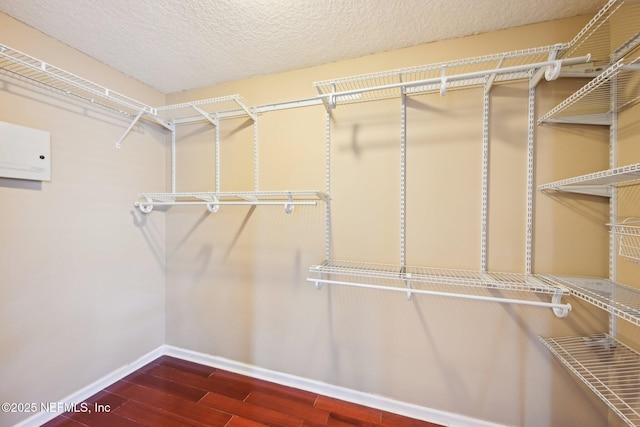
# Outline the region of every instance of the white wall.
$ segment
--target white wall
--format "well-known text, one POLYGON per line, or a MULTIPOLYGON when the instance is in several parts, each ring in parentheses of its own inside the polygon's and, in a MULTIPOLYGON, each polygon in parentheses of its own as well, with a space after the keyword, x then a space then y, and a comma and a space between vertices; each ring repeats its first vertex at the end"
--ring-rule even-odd
MULTIPOLYGON (((126 139, 120 151, 114 145, 131 120, 85 103, 80 103, 3 72, 0 76, 0 120, 51 132, 52 179, 49 183, 0 178, 0 402, 57 402, 164 343, 165 312, 165 220, 162 213, 144 217, 132 207, 139 191, 163 191, 165 180, 165 132, 150 124, 138 126, 126 139)), ((0 39, 2 43, 152 105, 164 105, 164 96, 0 13, 0 39)), ((0 414, 0 426, 9 426, 32 414, 0 414)))

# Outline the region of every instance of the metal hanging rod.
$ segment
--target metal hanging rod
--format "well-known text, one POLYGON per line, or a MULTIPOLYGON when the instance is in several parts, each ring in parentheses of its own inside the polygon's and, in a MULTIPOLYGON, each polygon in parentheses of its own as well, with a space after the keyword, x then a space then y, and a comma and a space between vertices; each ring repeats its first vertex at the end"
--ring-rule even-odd
POLYGON ((342 100, 352 100, 365 92, 382 92, 394 89, 401 89, 408 93, 415 93, 431 91, 439 88, 441 96, 445 94, 447 87, 457 83, 461 85, 474 84, 485 84, 484 78, 489 76, 515 74, 542 68, 547 68, 545 76, 549 81, 559 77, 561 67, 571 65, 589 62, 590 56, 586 55, 580 57, 539 62, 531 64, 520 65, 451 75, 446 75, 446 68, 442 68, 442 76, 406 82, 400 82, 340 91, 318 94, 319 98, 326 100, 328 105, 333 108, 342 100))
POLYGON ((515 273, 493 272, 382 264, 337 260, 326 260, 323 264, 310 267, 307 282, 312 283, 319 289, 325 284, 399 292, 404 292, 409 299, 414 294, 419 294, 495 302, 536 306, 551 308, 558 317, 566 317, 571 308, 570 304, 561 303, 562 295, 569 295, 569 290, 559 285, 550 278, 540 278, 534 275, 515 273), (434 290, 432 287, 437 285, 449 287, 453 289, 473 288, 548 294, 553 297, 550 303, 538 301, 504 298, 434 290), (419 285, 431 287, 430 289, 415 288, 419 285))
MULTIPOLYGON (((552 302, 548 303, 539 301, 526 300, 484 296, 476 295, 416 289, 409 287, 405 289, 395 287, 354 282, 339 281, 326 279, 307 278, 307 282, 314 283, 318 289, 324 284, 345 286, 352 287, 390 291, 401 292, 406 294, 410 300, 412 294, 438 296, 489 302, 495 302, 509 304, 524 305, 547 308, 552 308, 558 317, 565 318, 571 309, 571 305, 567 303, 552 302)), ((409 275, 407 282, 411 283, 411 278, 409 275)))
POLYGON ((330 199, 326 193, 315 191, 262 191, 260 192, 203 192, 181 193, 140 193, 138 197, 145 200, 133 203, 143 213, 150 213, 155 206, 196 205, 204 205, 212 213, 217 212, 221 206, 227 205, 246 206, 258 206, 262 205, 271 206, 283 206, 286 213, 292 213, 295 206, 315 206, 319 200, 326 202, 330 199))
POLYGON ((511 291, 552 294, 552 303, 498 298, 496 302, 533 305, 552 308, 557 316, 563 317, 567 315, 571 307, 560 303, 562 296, 569 293, 568 289, 564 288, 549 278, 517 273, 492 272, 424 267, 359 262, 339 260, 326 260, 323 264, 311 266, 307 282, 314 283, 318 289, 324 284, 331 284, 403 292, 410 298, 413 293, 446 296, 493 301, 492 297, 488 297, 447 292, 430 289, 415 288, 416 285, 427 285, 431 287, 437 285, 451 287, 451 289, 476 288, 511 291))

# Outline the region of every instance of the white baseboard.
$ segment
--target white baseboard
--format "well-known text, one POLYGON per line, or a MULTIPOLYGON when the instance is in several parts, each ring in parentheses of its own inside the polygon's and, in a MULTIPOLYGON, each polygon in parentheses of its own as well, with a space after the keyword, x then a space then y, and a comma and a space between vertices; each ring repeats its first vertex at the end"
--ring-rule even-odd
MULTIPOLYGON (((107 387, 139 369, 145 365, 163 355, 166 347, 163 345, 155 349, 129 364, 113 371, 105 376, 76 392, 63 399, 59 402, 64 408, 64 404, 71 405, 76 404, 78 405, 90 397, 107 387)), ((15 427, 38 427, 61 414, 57 412, 39 412, 14 426, 15 427)))
POLYGON ((369 393, 362 392, 322 382, 267 369, 219 357, 167 345, 164 354, 178 358, 267 381, 354 403, 450 427, 505 427, 507 426, 452 413, 438 410, 404 402, 369 393))
MULTIPOLYGON (((64 399, 60 403, 69 404, 79 404, 95 394, 161 356, 166 355, 248 376, 334 398, 446 426, 455 427, 506 427, 503 425, 391 399, 370 393, 366 393, 297 376, 254 366, 224 358, 167 345, 163 345, 148 353, 132 363, 116 370, 64 399)), ((54 412, 40 412, 18 424, 14 427, 38 427, 59 415, 54 412)))

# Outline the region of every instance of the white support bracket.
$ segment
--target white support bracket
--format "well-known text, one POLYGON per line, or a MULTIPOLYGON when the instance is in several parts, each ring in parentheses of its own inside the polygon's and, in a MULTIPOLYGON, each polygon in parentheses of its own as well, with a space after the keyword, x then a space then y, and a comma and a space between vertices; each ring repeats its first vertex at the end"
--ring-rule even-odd
POLYGON ((152 211, 154 206, 153 202, 150 198, 146 198, 147 202, 136 202, 135 201, 134 206, 138 208, 141 212, 146 214, 151 212, 152 211))
POLYGON ((237 98, 236 97, 235 101, 238 105, 254 122, 257 121, 257 116, 255 112, 245 105, 237 98))
POLYGON ((116 148, 121 148, 121 146, 122 142, 127 135, 128 135, 131 130, 140 119, 144 113, 144 111, 140 111, 125 131, 124 133, 116 143, 116 148))
POLYGON ((219 120, 217 116, 217 114, 210 114, 205 111, 197 106, 196 105, 192 105, 190 106, 194 109, 207 120, 214 126, 217 127, 219 126, 219 120))
POLYGON ((442 67, 440 81, 440 96, 444 96, 446 95, 447 81, 446 71, 446 67, 442 67))
MULTIPOLYGON (((497 76, 497 72, 489 75, 485 84, 485 88, 486 94, 490 92, 493 85, 497 76)), ((503 56, 499 61, 497 66, 496 69, 500 69, 504 63, 505 57, 503 56)))
MULTIPOLYGON (((563 65, 563 61, 557 59, 558 54, 564 45, 560 44, 556 44, 554 49, 549 52, 548 59, 552 64, 540 68, 536 70, 530 80, 530 88, 535 88, 539 84, 543 77, 548 81, 556 80, 560 75, 561 70, 563 65)), ((590 59, 584 62, 588 63, 590 59)))
POLYGON ((285 213, 290 214, 293 212, 294 208, 293 200, 293 196, 290 192, 288 195, 288 203, 285 203, 284 205, 285 213))
POLYGON ((170 123, 166 121, 161 119, 157 116, 149 112, 144 110, 140 110, 132 122, 127 128, 123 134, 120 138, 116 143, 116 148, 121 148, 122 142, 125 138, 131 131, 135 125, 142 117, 144 115, 151 119, 158 124, 166 128, 167 130, 172 131, 174 130, 174 126, 170 123))

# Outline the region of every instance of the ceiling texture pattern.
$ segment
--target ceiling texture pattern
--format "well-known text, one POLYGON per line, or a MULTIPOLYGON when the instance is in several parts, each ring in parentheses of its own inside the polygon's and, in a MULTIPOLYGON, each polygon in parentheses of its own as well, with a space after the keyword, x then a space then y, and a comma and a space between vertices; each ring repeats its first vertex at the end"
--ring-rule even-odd
POLYGON ((164 93, 171 93, 241 79, 318 65, 425 43, 594 12, 604 4, 602 0, 263 0, 0 0, 0 11, 164 93))

